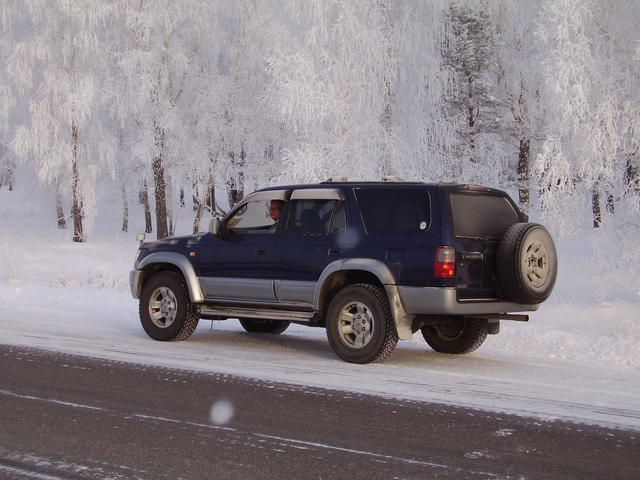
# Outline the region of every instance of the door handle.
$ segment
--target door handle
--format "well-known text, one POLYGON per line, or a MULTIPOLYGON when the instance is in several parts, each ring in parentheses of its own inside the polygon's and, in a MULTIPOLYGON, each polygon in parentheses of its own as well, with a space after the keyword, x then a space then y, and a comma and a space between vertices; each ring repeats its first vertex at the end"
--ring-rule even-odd
POLYGON ((328 252, 328 256, 338 256, 342 254, 342 250, 337 248, 329 248, 328 252))
POLYGON ((265 249, 256 249, 255 252, 256 255, 260 255, 263 256, 268 254, 267 250, 265 249))

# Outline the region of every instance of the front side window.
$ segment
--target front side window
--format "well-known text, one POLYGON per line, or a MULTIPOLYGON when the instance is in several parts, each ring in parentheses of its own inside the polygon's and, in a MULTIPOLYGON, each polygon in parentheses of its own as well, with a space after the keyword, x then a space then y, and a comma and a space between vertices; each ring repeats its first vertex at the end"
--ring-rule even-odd
POLYGON ((341 221, 339 217, 334 219, 334 211, 344 210, 340 208, 335 208, 337 204, 342 206, 342 202, 338 202, 334 200, 294 200, 292 203, 291 212, 287 226, 287 233, 291 234, 312 235, 323 235, 331 232, 338 232, 344 230, 344 212, 341 221))
POLYGON ((383 189, 364 188, 356 190, 356 195, 360 212, 368 234, 400 234, 421 233, 427 231, 430 225, 430 204, 428 192, 418 189, 401 189, 387 188, 383 189))
POLYGON ((226 229, 231 232, 235 233, 244 234, 275 233, 284 201, 280 200, 257 200, 248 202, 239 209, 233 215, 226 223, 226 229))

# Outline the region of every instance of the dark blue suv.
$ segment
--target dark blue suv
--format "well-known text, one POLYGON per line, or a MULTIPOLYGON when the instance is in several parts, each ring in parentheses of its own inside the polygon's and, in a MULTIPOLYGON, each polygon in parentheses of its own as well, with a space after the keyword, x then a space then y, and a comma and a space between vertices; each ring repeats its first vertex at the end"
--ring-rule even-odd
POLYGON ((475 350, 489 334, 499 333, 499 320, 525 320, 529 317, 514 312, 534 311, 551 293, 556 279, 557 261, 554 243, 543 226, 529 222, 505 192, 475 185, 437 184, 402 182, 329 182, 310 185, 296 185, 265 188, 245 197, 223 220, 213 219, 208 233, 141 243, 130 280, 133 297, 140 299, 140 316, 143 328, 152 338, 165 341, 186 339, 194 332, 199 319, 238 318, 248 332, 280 334, 292 323, 325 327, 330 345, 338 356, 347 362, 366 363, 388 357, 399 339, 408 340, 419 330, 433 350, 449 353, 465 353, 475 350))

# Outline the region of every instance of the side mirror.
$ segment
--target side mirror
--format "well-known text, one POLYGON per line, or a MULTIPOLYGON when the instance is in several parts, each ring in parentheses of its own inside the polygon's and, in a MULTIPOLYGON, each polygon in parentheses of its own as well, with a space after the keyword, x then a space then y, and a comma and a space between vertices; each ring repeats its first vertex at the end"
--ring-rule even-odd
POLYGON ((216 217, 212 218, 209 225, 209 229, 210 233, 216 236, 218 235, 220 228, 220 219, 216 217))

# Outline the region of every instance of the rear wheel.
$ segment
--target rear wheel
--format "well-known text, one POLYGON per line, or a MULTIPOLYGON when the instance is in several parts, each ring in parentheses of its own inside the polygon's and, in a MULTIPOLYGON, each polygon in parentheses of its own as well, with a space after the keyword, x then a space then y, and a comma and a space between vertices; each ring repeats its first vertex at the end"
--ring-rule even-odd
POLYGON ((380 360, 389 356, 397 344, 398 336, 386 295, 382 288, 368 284, 354 284, 346 287, 339 291, 332 300, 327 311, 326 326, 328 340, 335 353, 342 359, 348 362, 362 364, 380 360))
POLYGON ((260 333, 281 334, 287 329, 291 322, 278 320, 258 319, 245 318, 239 320, 243 328, 250 333, 260 333))
POLYGON ((487 337, 488 331, 487 321, 462 317, 453 317, 451 318, 443 318, 434 324, 424 326, 421 330, 423 337, 429 346, 434 350, 441 353, 458 354, 463 354, 472 352, 481 346, 487 337))
POLYGON ((190 337, 195 330, 199 319, 193 312, 186 285, 182 276, 172 272, 159 272, 146 281, 142 289, 139 306, 139 314, 143 328, 150 337, 162 341, 171 341, 184 340, 190 337))

